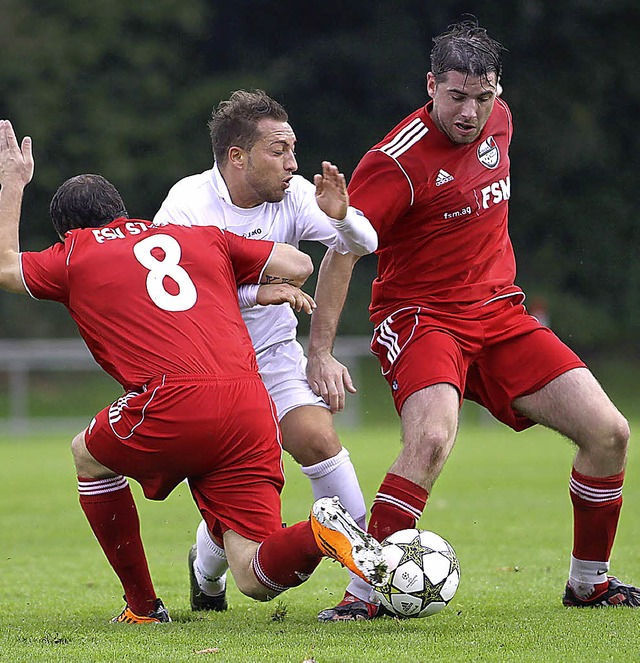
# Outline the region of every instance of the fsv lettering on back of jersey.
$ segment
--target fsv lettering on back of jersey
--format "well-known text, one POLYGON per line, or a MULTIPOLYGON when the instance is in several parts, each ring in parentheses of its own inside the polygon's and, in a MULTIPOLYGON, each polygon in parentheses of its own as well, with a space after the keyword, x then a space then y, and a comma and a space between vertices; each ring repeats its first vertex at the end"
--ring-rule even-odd
POLYGON ((510 199, 510 178, 508 175, 505 179, 501 179, 485 187, 480 190, 481 196, 481 205, 483 209, 487 209, 492 204, 496 204, 510 199))
POLYGON ((127 222, 124 226, 120 226, 116 228, 107 227, 95 229, 92 230, 95 240, 99 243, 103 243, 106 241, 117 239, 124 239, 129 235, 137 235, 148 230, 147 224, 140 222, 127 222))

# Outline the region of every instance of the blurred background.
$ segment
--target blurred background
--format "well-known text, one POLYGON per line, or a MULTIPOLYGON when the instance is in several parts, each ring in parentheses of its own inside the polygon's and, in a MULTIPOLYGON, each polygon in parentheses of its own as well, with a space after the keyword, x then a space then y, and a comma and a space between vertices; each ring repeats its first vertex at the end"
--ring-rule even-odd
MULTIPOLYGON (((529 306, 537 308, 556 332, 588 361, 621 374, 625 392, 637 386, 640 320, 640 225, 637 220, 640 185, 638 118, 640 114, 640 4, 635 0, 491 0, 475 1, 361 0, 300 4, 245 0, 224 3, 217 0, 64 0, 0 0, 0 117, 11 119, 19 136, 33 136, 37 172, 26 193, 22 229, 22 248, 38 250, 56 241, 48 217, 48 203, 59 183, 79 172, 99 172, 117 184, 133 217, 152 218, 171 185, 183 176, 209 168, 212 160, 206 123, 214 106, 236 89, 261 87, 285 105, 298 139, 299 173, 311 179, 323 158, 336 162, 348 178, 362 154, 408 113, 426 102, 424 81, 433 37, 467 14, 473 14, 508 49, 504 55, 503 95, 514 113, 510 228, 518 260, 518 283, 528 294, 529 306)), ((0 298, 0 339, 45 339, 78 337, 66 311, 58 305, 2 294, 0 298)), ((359 262, 339 331, 346 336, 369 336, 371 329, 366 310, 377 259, 371 255, 359 262)), ((319 265, 324 247, 303 246, 319 265)))

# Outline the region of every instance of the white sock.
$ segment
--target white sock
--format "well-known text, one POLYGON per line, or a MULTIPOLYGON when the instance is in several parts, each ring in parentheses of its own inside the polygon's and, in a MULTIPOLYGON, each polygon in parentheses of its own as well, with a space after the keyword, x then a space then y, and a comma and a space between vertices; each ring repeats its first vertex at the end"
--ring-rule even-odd
POLYGON ((342 504, 359 526, 364 529, 366 528, 366 508, 363 495, 348 451, 343 447, 340 452, 333 457, 307 467, 301 467, 302 472, 310 479, 313 494, 315 500, 325 497, 331 497, 338 496, 342 504))
MULTIPOLYGON (((366 508, 363 495, 348 451, 344 446, 340 452, 333 457, 307 467, 301 467, 302 472, 309 478, 315 500, 325 497, 338 496, 342 504, 360 527, 366 531, 366 508)), ((372 587, 356 575, 350 572, 352 578, 347 590, 358 598, 369 602, 372 587)))
POLYGON ((360 577, 349 571, 351 577, 351 581, 347 587, 346 591, 361 600, 370 603, 379 603, 379 600, 373 596, 373 588, 360 577))
POLYGON ((576 559, 572 554, 569 575, 569 585, 577 596, 582 599, 586 599, 593 593, 596 584, 600 584, 607 581, 607 574, 609 570, 609 561, 604 562, 576 559))
POLYGON ((194 572, 200 589, 206 594, 214 596, 223 592, 226 587, 226 572, 228 568, 228 563, 224 549, 217 545, 210 535, 203 519, 197 529, 196 537, 197 555, 194 564, 194 572))

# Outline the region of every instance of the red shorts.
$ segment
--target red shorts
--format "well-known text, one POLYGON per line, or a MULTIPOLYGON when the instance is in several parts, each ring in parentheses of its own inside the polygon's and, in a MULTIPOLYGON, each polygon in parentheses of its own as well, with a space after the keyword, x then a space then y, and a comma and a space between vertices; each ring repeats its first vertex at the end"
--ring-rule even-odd
POLYGON ((152 381, 143 392, 129 392, 96 415, 85 435, 86 445, 93 458, 113 471, 132 478, 140 483, 147 499, 164 500, 180 482, 187 478, 195 501, 210 529, 220 534, 229 529, 251 540, 261 541, 281 526, 280 494, 284 484, 280 432, 273 403, 259 377, 220 379, 209 376, 173 376, 152 381))
POLYGON ((510 298, 497 301, 475 310, 463 313, 447 314, 420 307, 407 307, 392 314, 376 327, 370 349, 379 359, 383 374, 391 387, 396 408, 399 414, 407 398, 416 391, 438 383, 449 383, 456 387, 463 398, 475 401, 487 408, 495 417, 515 430, 522 430, 536 423, 513 410, 511 404, 515 398, 535 392, 567 370, 585 366, 578 356, 551 331, 526 312, 526 307, 510 298))

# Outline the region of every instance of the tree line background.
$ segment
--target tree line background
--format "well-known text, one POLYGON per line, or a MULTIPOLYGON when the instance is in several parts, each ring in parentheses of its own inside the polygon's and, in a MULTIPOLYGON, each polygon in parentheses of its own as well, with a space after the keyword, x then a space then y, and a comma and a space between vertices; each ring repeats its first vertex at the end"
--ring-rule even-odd
MULTIPOLYGON (((236 89, 262 88, 285 105, 298 138, 299 173, 311 179, 323 158, 336 162, 348 178, 362 154, 408 113, 426 102, 424 81, 432 38, 469 12, 509 49, 504 55, 503 95, 514 113, 510 228, 518 260, 518 282, 530 297, 546 301, 552 327, 579 352, 621 351, 637 353, 640 324, 640 225, 637 220, 640 185, 638 116, 640 109, 640 4, 635 0, 489 0, 479 1, 356 0, 305 5, 248 0, 229 3, 216 0, 65 0, 0 0, 0 117, 11 119, 20 137, 28 133, 34 140, 36 175, 26 192, 21 233, 22 249, 41 249, 56 241, 48 217, 48 203, 59 183, 79 172, 100 172, 119 187, 132 217, 151 218, 175 180, 210 167, 212 159, 206 123, 214 106, 236 89)), ((0 298, 0 337, 11 338, 76 335, 63 307, 2 294, 0 298)), ((376 260, 371 255, 358 263, 340 333, 370 334, 366 308, 376 260)), ((317 267, 325 249, 306 245, 317 267)))

